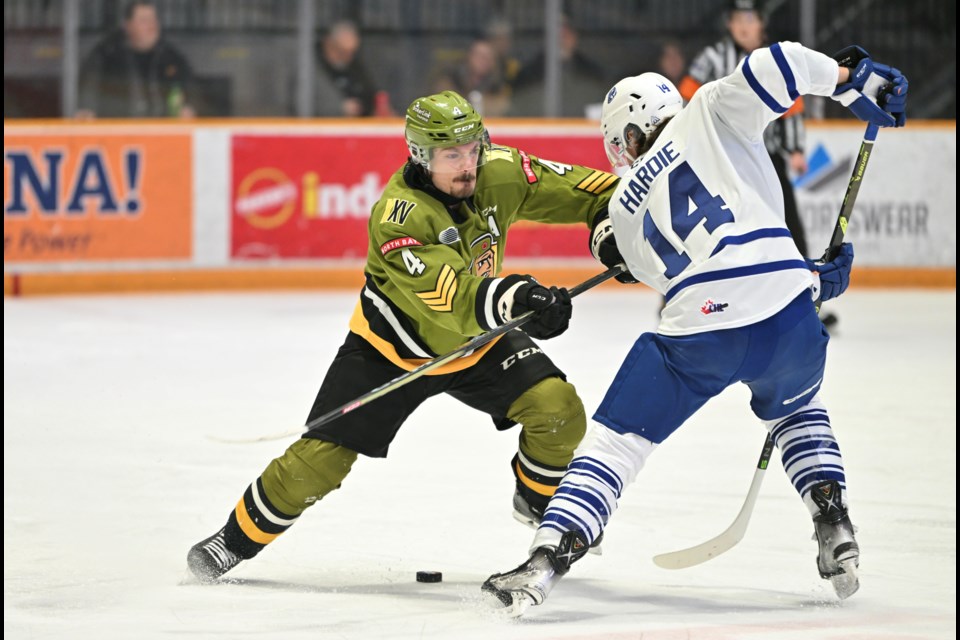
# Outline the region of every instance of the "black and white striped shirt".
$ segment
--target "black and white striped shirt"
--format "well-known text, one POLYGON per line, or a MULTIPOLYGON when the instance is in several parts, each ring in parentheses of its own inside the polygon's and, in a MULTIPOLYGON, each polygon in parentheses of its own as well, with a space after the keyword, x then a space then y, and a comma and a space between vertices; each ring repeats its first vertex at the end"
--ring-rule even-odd
MULTIPOLYGON (((746 53, 736 45, 732 38, 728 36, 716 43, 707 47, 698 54, 690 65, 688 75, 698 86, 726 76, 733 72, 746 53)), ((805 132, 801 105, 800 109, 771 122, 764 133, 765 146, 771 155, 778 153, 789 154, 795 152, 804 152, 805 132)), ((686 82, 681 85, 681 91, 688 100, 693 90, 686 82)))

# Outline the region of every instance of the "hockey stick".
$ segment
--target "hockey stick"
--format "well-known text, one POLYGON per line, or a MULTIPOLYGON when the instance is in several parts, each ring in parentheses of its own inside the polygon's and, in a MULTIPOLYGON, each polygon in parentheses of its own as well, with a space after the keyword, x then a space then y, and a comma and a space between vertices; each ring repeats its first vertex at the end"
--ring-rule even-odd
MULTIPOLYGON (((234 444, 252 443, 275 440, 296 435, 330 422, 375 400, 468 353, 521 326, 534 315, 535 311, 529 311, 506 323, 473 338, 459 347, 441 356, 435 358, 405 373, 343 405, 311 420, 305 426, 279 433, 248 439, 227 439, 210 436, 213 440, 225 443, 234 444)), ((622 273, 626 269, 622 264, 604 271, 573 287, 569 291, 571 299, 622 273)))
POLYGON ((762 483, 763 477, 773 450, 773 441, 768 433, 746 499, 739 513, 731 525, 719 535, 705 542, 693 547, 654 556, 653 561, 657 566, 667 569, 683 569, 705 562, 727 551, 737 544, 744 536, 762 483))
MULTIPOLYGON (((740 511, 731 525, 716 537, 693 547, 657 555, 652 559, 656 565, 666 569, 683 569, 703 563, 729 550, 742 539, 746 531, 774 447, 771 435, 768 433, 745 501, 740 511)), ((822 264, 835 258, 845 237, 846 231, 878 131, 878 126, 868 123, 830 242, 820 261, 822 264)), ((814 305, 818 311, 822 303, 818 298, 814 305)))

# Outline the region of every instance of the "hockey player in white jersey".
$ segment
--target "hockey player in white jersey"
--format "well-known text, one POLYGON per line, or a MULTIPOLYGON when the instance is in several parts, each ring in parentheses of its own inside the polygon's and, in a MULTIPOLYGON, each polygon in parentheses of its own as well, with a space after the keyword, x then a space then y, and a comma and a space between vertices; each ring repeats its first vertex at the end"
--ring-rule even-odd
POLYGON ((825 407, 817 395, 823 379, 828 336, 817 316, 814 299, 829 300, 846 290, 853 258, 852 245, 844 244, 835 260, 822 265, 800 256, 785 225, 781 187, 763 143, 763 130, 801 95, 832 96, 861 119, 883 127, 904 125, 907 81, 898 70, 874 62, 856 46, 836 56, 853 68, 796 43, 784 42, 754 51, 728 76, 704 85, 685 108, 674 85, 654 72, 622 79, 605 96, 601 125, 609 159, 615 167, 628 167, 610 203, 610 219, 595 221, 590 243, 595 256, 608 266, 625 263, 631 275, 666 296, 658 332, 643 334, 630 349, 546 510, 531 547, 531 558, 511 572, 490 576, 482 588, 513 616, 543 601, 556 583, 602 532, 626 486, 634 480, 650 453, 703 405, 733 383, 744 382, 752 392, 751 409, 765 425, 779 449, 784 469, 812 516, 819 547, 817 563, 820 576, 831 581, 841 600, 858 590, 859 550, 847 509, 845 469, 825 407))

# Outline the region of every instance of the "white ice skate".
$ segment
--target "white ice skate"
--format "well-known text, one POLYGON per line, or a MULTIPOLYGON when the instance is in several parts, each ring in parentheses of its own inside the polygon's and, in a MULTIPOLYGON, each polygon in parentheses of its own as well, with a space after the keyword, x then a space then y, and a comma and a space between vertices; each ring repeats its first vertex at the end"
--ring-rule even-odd
POLYGON ((505 573, 492 575, 482 584, 482 592, 491 596, 491 603, 498 613, 513 618, 521 616, 532 606, 541 604, 559 581, 569 570, 570 566, 587 552, 588 547, 582 533, 578 531, 568 531, 563 536, 557 548, 546 546, 538 548, 528 560, 513 570, 505 573))

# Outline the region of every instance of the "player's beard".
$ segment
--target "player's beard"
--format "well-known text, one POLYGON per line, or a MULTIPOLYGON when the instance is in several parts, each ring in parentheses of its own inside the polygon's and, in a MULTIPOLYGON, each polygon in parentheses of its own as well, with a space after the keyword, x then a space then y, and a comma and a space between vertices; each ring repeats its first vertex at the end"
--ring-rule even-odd
POLYGON ((476 173, 471 172, 459 175, 455 179, 454 177, 452 188, 453 192, 451 195, 458 198, 467 198, 473 195, 476 185, 476 173))

